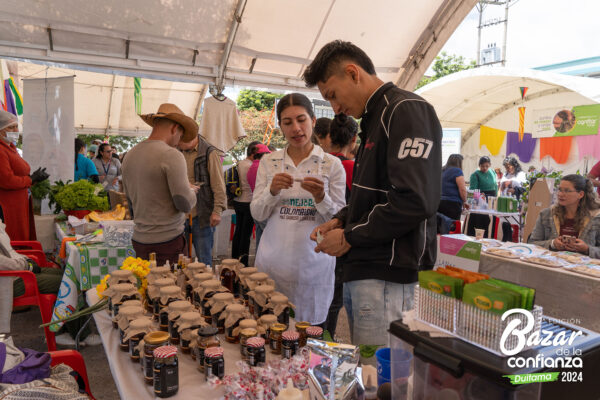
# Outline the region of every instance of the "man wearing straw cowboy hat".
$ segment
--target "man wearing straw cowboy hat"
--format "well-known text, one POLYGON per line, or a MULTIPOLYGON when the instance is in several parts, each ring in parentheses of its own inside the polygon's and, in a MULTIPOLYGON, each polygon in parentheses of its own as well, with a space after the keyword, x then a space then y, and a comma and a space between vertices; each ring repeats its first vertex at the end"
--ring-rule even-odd
POLYGON ((122 176, 124 189, 130 205, 135 225, 132 243, 137 256, 147 260, 150 252, 156 252, 158 266, 168 261, 177 263, 178 254, 187 252, 187 243, 183 233, 186 215, 196 204, 195 192, 198 188, 190 184, 187 179, 186 163, 184 157, 176 148, 179 143, 194 140, 198 133, 198 125, 193 119, 187 116, 174 104, 165 103, 161 105, 156 113, 139 115, 152 129, 150 136, 127 153, 122 166, 122 176))

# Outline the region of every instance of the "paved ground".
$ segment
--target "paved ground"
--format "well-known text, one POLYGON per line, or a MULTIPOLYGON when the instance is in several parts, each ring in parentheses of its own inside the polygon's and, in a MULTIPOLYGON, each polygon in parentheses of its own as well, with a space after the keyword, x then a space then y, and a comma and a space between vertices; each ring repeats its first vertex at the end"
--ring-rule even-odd
MULTIPOLYGON (((81 351, 86 363, 91 389, 95 398, 99 400, 108 400, 119 399, 119 395, 113 380, 105 353, 102 346, 95 346, 93 347, 84 347, 81 351)), ((42 329, 38 328, 41 323, 41 317, 37 308, 31 308, 28 312, 13 314, 11 328, 14 340, 17 346, 42 351, 46 351, 46 346, 42 329)), ((336 338, 338 342, 350 343, 349 330, 345 310, 341 310, 339 317, 336 338)), ((253 264, 253 258, 252 256, 249 263, 253 264)), ((64 349, 65 347, 58 346, 59 349, 64 349)), ((254 249, 250 249, 252 254, 254 249)))

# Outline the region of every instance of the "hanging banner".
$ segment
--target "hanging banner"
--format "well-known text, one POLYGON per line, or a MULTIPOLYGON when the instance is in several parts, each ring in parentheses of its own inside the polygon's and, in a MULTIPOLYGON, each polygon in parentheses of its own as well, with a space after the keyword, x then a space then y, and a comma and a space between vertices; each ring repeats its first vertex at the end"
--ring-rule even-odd
POLYGON ((567 107, 560 107, 533 111, 533 130, 532 134, 534 138, 593 135, 597 134, 600 123, 600 104, 576 106, 571 108, 567 107))
POLYGON ((50 176, 48 180, 52 183, 58 180, 65 182, 74 178, 74 76, 69 77, 38 79, 23 79, 24 110, 23 121, 23 158, 29 163, 32 172, 39 167, 45 167, 50 176))
POLYGON ((443 128, 442 147, 442 165, 445 165, 449 156, 452 154, 461 154, 461 128, 443 128))
POLYGON ((479 148, 485 145, 489 151, 491 155, 498 155, 506 137, 507 131, 497 129, 489 127, 482 125, 480 128, 480 135, 479 148))

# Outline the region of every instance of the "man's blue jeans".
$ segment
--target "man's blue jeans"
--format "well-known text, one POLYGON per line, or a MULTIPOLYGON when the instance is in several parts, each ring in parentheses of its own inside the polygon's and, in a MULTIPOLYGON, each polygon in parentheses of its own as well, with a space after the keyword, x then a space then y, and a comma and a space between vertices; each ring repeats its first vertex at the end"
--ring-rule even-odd
MULTIPOLYGON (((198 217, 194 217, 192 221, 192 241, 198 261, 206 264, 207 265, 212 265, 212 252, 215 228, 208 226, 202 228, 198 226, 198 217)), ((190 238, 189 237, 190 230, 189 219, 186 223, 186 239, 190 238)))
POLYGON ((388 346, 389 342, 388 330, 391 322, 402 317, 402 312, 410 310, 414 307, 414 289, 417 283, 407 284, 402 284, 373 279, 345 282, 343 291, 344 303, 348 315, 352 344, 357 345, 363 344, 388 346))

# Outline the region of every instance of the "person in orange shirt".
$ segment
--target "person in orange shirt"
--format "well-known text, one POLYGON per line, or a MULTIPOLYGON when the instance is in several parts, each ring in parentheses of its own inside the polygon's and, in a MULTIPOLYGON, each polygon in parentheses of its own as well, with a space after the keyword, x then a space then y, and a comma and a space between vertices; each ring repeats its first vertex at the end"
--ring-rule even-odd
POLYGON ((35 240, 36 238, 31 201, 28 191, 31 185, 49 178, 44 169, 38 168, 30 177, 30 165, 17 153, 16 142, 19 137, 17 116, 5 111, 0 111, 0 217, 6 225, 6 231, 12 241, 21 240, 35 240))

